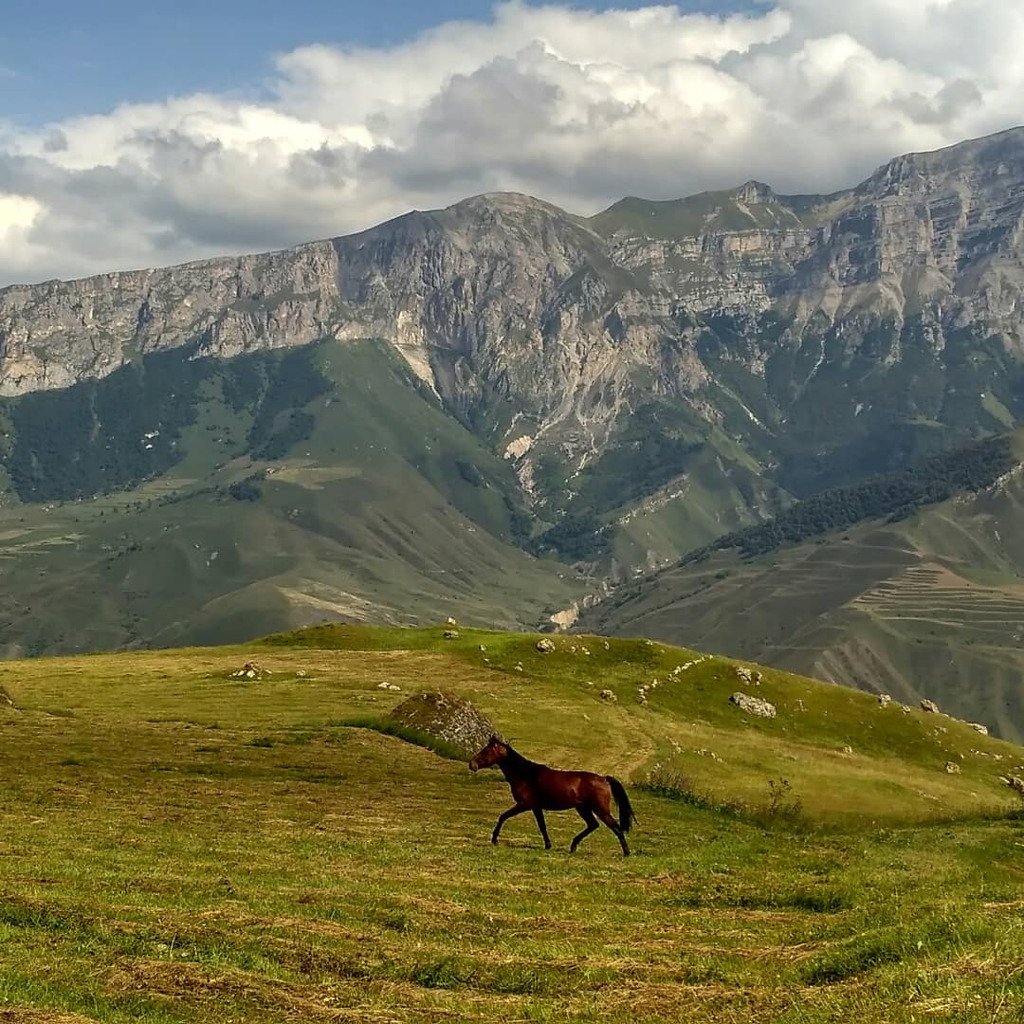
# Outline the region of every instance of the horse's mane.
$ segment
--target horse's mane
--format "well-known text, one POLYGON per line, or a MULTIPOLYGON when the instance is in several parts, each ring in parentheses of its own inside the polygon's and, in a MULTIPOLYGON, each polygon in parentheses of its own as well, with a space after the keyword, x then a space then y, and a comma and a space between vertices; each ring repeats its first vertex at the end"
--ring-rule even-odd
POLYGON ((513 748, 509 742, 505 741, 504 745, 508 751, 507 758, 515 767, 525 772, 530 772, 535 770, 541 766, 538 762, 532 761, 513 748))

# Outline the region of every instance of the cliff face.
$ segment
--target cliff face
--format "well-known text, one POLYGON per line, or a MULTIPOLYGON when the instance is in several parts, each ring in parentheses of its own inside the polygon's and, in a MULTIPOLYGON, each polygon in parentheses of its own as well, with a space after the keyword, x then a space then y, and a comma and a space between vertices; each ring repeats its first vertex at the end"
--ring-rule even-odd
POLYGON ((0 290, 0 395, 13 396, 103 376, 146 353, 181 346, 201 355, 230 356, 260 348, 301 345, 316 339, 378 337, 390 341, 446 404, 496 448, 520 459, 524 483, 531 484, 537 452, 547 444, 573 473, 600 456, 632 411, 654 401, 685 408, 691 422, 725 432, 768 463, 783 457, 804 432, 822 450, 876 437, 888 424, 926 420, 962 432, 1016 421, 1024 412, 1019 370, 1024 345, 1024 128, 932 153, 900 156, 853 190, 826 197, 785 197, 758 183, 669 203, 625 200, 588 221, 526 196, 484 195, 433 213, 413 213, 363 233, 274 253, 0 290))

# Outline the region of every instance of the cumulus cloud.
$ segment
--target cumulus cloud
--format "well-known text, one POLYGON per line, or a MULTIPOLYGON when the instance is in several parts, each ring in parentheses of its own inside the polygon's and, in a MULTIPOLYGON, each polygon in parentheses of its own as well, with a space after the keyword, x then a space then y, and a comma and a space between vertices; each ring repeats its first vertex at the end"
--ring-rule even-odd
POLYGON ((30 129, 0 122, 0 283, 84 274, 278 246, 360 229, 409 209, 443 205, 482 190, 526 191, 588 214, 626 194, 669 198, 758 178, 783 191, 831 191, 854 183, 892 155, 933 148, 1014 125, 1024 84, 1024 7, 997 0, 778 0, 774 6, 729 16, 684 13, 672 5, 596 13, 560 6, 531 7, 517 2, 499 4, 486 21, 443 24, 401 45, 378 49, 308 46, 279 56, 261 102, 197 93, 30 129))

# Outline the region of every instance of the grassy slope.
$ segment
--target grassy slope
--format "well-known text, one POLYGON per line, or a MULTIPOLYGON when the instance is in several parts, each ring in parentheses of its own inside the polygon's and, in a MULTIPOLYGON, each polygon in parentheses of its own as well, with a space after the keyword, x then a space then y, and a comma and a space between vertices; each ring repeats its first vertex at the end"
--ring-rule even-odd
POLYGON ((0 676, 19 708, 0 710, 0 1019, 11 1021, 552 1020, 1011 1021, 1024 1005, 1018 821, 998 816, 1011 806, 995 775, 1024 761, 1024 750, 979 735, 950 720, 878 707, 870 697, 768 671, 759 691, 780 705, 776 721, 748 720, 725 702, 736 683, 732 665, 714 658, 669 677, 694 654, 636 641, 560 637, 554 654, 537 654, 530 636, 469 632, 447 642, 437 629, 409 631, 332 627, 245 648, 142 653, 4 664, 0 676), (474 699, 527 752, 556 763, 613 771, 630 781, 641 827, 632 837, 636 856, 623 862, 607 832, 595 834, 571 860, 564 851, 577 819, 549 815, 556 850, 546 855, 525 818, 511 821, 497 850, 486 839, 509 794, 495 773, 469 774, 463 765, 343 722, 381 713, 412 689, 438 684, 474 699), (637 784, 657 761, 688 774, 708 796, 763 808, 769 780, 784 775, 804 805, 800 820, 726 813, 648 794, 637 784), (254 654, 274 673, 258 684, 235 681, 228 674, 254 654), (647 708, 635 700, 636 685, 659 677, 647 708), (599 699, 604 686, 618 692, 614 706, 599 699), (959 776, 943 771, 950 757, 964 766, 959 776))
POLYGON ((571 588, 559 576, 565 567, 537 561, 511 545, 505 495, 513 492, 510 468, 410 383, 406 369, 377 345, 321 345, 318 358, 336 389, 308 406, 317 421, 313 435, 272 466, 259 502, 237 501, 216 491, 268 464, 230 456, 243 444, 248 422, 210 395, 181 443, 187 455, 167 476, 130 493, 59 505, 0 506, 0 646, 7 655, 111 648, 128 644, 229 641, 330 618, 417 622, 455 614, 472 621, 508 626, 537 623, 544 610, 568 604, 571 588), (458 462, 477 468, 477 482, 463 478, 458 462))
POLYGON ((888 525, 868 524, 822 542, 810 542, 745 562, 728 553, 692 567, 672 569, 607 602, 585 617, 585 625, 616 633, 650 635, 689 643, 892 694, 909 702, 927 695, 955 714, 976 717, 1009 738, 1024 737, 1024 693, 1019 683, 1024 661, 1021 645, 1024 616, 1024 484, 1019 475, 996 488, 929 508, 905 522, 888 525))

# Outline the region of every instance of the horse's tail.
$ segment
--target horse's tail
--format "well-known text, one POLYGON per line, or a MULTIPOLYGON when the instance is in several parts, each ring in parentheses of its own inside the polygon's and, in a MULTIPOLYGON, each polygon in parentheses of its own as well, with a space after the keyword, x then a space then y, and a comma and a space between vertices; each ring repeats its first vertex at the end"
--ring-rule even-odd
POLYGON ((637 819, 625 789, 621 782, 612 776, 606 777, 619 810, 619 827, 624 834, 629 831, 633 822, 637 821, 637 819))

